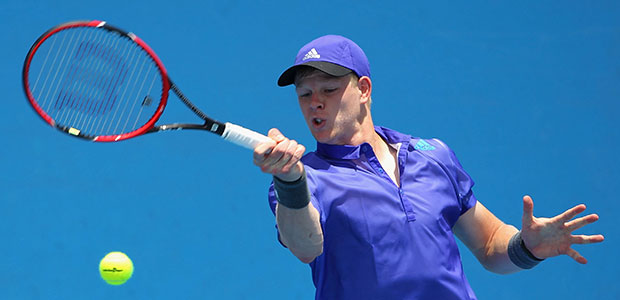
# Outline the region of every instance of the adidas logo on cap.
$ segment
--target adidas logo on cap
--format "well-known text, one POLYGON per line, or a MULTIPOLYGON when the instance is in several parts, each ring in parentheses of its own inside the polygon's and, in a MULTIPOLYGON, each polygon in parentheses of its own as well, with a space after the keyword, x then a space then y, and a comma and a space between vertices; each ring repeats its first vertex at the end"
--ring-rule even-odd
POLYGON ((317 52, 315 48, 312 48, 303 58, 302 60, 304 61, 308 59, 317 59, 321 57, 319 53, 317 52))

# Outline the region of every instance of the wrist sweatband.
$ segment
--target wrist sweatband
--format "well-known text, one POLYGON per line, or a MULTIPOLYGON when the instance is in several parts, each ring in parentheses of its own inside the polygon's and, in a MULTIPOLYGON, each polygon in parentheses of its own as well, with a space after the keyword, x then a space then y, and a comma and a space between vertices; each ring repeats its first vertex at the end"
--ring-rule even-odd
POLYGON ((521 231, 520 231, 512 237, 509 242, 508 247, 508 254, 511 261, 517 266, 523 269, 530 269, 540 263, 544 259, 539 259, 534 256, 526 247, 522 239, 521 235, 521 231))
POLYGON ((276 192, 276 197, 279 204, 283 205, 288 208, 299 209, 307 206, 310 201, 310 196, 307 185, 306 174, 304 169, 300 178, 295 181, 291 182, 284 181, 274 176, 273 178, 274 184, 274 188, 276 192))

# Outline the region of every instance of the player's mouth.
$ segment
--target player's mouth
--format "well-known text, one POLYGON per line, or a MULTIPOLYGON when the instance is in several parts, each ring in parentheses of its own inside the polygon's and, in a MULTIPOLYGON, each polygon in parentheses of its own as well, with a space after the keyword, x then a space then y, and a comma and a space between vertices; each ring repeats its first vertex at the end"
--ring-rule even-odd
POLYGON ((312 119, 312 123, 314 127, 314 128, 319 129, 325 126, 325 119, 318 118, 314 118, 312 119))

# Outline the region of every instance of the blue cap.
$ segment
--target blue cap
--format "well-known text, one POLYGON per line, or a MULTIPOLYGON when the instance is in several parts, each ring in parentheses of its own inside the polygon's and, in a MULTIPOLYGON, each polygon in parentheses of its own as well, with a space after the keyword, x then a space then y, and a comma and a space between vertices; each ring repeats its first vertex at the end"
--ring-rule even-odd
POLYGON ((359 77, 366 76, 370 77, 370 69, 368 60, 362 49, 354 42, 342 36, 336 35, 327 35, 318 38, 303 46, 299 51, 296 57, 294 65, 283 72, 278 81, 278 86, 286 86, 294 83, 295 75, 298 69, 302 66, 310 66, 322 71, 330 75, 339 77, 353 72, 359 77))

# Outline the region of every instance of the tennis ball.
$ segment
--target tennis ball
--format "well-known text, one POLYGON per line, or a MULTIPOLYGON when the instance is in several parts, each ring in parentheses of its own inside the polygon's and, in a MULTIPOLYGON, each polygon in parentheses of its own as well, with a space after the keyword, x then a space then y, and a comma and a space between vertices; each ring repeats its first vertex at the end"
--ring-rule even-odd
POLYGON ((99 265, 99 269, 101 277, 109 284, 114 285, 120 285, 125 283, 129 279, 130 279, 133 273, 133 264, 129 257, 125 254, 121 252, 110 252, 102 259, 99 265))

